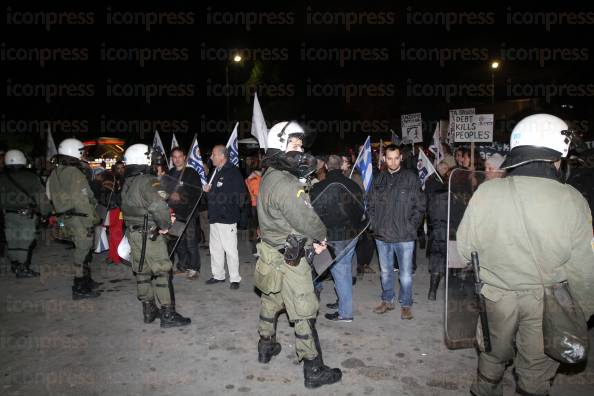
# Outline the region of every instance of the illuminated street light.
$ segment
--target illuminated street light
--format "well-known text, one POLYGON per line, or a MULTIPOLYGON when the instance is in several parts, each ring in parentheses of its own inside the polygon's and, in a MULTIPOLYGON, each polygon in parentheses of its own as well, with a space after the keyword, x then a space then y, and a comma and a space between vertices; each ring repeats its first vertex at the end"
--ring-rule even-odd
POLYGON ((496 61, 496 60, 491 62, 490 66, 491 72, 491 84, 492 92, 491 99, 491 103, 494 104, 495 92, 495 83, 494 79, 495 71, 499 70, 500 65, 499 61, 496 61))
MULTIPOLYGON (((226 111, 227 125, 230 126, 230 92, 231 88, 229 82, 229 62, 226 62, 225 69, 225 80, 226 102, 226 111)), ((243 60, 242 56, 238 53, 233 55, 231 59, 234 64, 240 64, 243 60)))

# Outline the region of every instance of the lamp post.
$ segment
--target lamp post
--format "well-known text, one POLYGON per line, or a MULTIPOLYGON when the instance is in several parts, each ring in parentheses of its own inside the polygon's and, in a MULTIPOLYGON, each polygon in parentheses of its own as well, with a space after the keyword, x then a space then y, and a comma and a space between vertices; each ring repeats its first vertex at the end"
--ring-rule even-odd
POLYGON ((492 61, 490 65, 491 73, 491 86, 492 90, 491 99, 491 103, 494 104, 495 94, 495 84, 494 79, 495 71, 499 69, 500 63, 497 61, 492 61))
MULTIPOLYGON (((227 125, 230 125, 230 94, 231 88, 229 84, 229 62, 226 62, 225 67, 225 81, 226 103, 226 117, 227 125)), ((233 63, 240 63, 243 59, 241 55, 235 54, 231 59, 233 63)))

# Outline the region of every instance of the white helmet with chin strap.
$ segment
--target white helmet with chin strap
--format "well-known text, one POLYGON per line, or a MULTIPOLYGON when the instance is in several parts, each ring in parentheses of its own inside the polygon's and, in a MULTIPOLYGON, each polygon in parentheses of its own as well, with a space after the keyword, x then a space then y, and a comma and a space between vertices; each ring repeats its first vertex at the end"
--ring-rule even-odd
POLYGON ((5 156, 4 161, 6 166, 23 166, 27 164, 27 160, 23 152, 19 150, 14 149, 12 150, 8 150, 5 154, 5 156))
POLYGON ((123 158, 126 165, 151 165, 151 149, 148 145, 144 144, 134 144, 127 149, 124 154, 123 158))
POLYGON ((79 160, 83 158, 84 144, 80 140, 72 138, 63 140, 59 145, 58 150, 59 154, 68 156, 73 157, 79 160))
POLYGON ((284 121, 274 125, 268 133, 267 138, 267 149, 277 149, 283 152, 286 151, 289 140, 292 134, 293 135, 302 139, 305 133, 303 127, 294 121, 284 121))
POLYGON ((526 163, 538 161, 545 162, 553 162, 568 156, 573 132, 569 130, 567 123, 558 117, 548 114, 542 114, 534 114, 523 119, 516 125, 511 134, 510 143, 511 153, 507 157, 501 168, 504 169, 522 165, 526 163))

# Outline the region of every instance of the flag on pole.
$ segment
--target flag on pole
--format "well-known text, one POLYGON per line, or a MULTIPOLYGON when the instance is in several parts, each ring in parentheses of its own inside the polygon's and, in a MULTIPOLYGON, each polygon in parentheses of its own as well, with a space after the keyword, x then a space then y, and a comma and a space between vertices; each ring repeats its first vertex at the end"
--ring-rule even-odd
POLYGON ((237 122, 226 146, 229 151, 229 158, 230 162, 234 164, 235 166, 239 166, 238 142, 238 128, 239 122, 237 122))
POLYGON ((436 165, 445 158, 443 153, 442 148, 440 137, 440 128, 441 122, 438 122, 433 136, 433 141, 432 145, 429 146, 429 150, 435 155, 435 160, 434 164, 436 165))
POLYGON ((422 149, 419 149, 419 153, 418 157, 417 166, 419 177, 424 188, 426 182, 429 177, 434 173, 439 177, 434 167, 429 160, 422 149))
POLYGON ((179 146, 179 144, 174 133, 173 133, 172 137, 170 154, 169 165, 169 169, 170 169, 174 167, 173 163, 172 154, 174 148, 178 148, 179 146))
POLYGON ((47 143, 46 154, 46 160, 49 160, 48 161, 54 156, 58 154, 55 143, 52 136, 50 127, 49 129, 48 127, 47 143))
POLYGON ((380 169, 381 170, 384 159, 384 148, 383 141, 384 140, 380 139, 379 146, 378 165, 378 169, 380 169))
POLYGON ((193 169, 199 174, 202 186, 204 186, 208 183, 204 166, 200 151, 196 133, 193 140, 192 145, 187 157, 187 165, 193 169))
POLYGON ((255 93, 254 96, 253 112, 252 119, 251 133, 258 141, 260 148, 267 150, 267 142, 268 129, 258 100, 257 93, 255 93))
POLYGON ((167 157, 165 154, 165 150, 161 139, 159 134, 157 130, 156 129, 153 141, 152 148, 165 158, 166 164, 169 169, 169 165, 167 157))
POLYGON ((390 130, 392 135, 392 143, 398 146, 400 146, 402 143, 402 141, 398 135, 392 130, 390 130))
POLYGON ((362 177, 365 192, 368 192, 371 186, 373 174, 372 163, 372 154, 371 149, 370 136, 368 136, 359 154, 359 157, 355 163, 362 177))

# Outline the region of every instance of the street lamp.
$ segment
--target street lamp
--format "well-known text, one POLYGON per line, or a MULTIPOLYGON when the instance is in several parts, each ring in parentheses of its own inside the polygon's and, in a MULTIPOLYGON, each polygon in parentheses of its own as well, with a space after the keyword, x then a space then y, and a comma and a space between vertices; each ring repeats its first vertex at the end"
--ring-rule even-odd
POLYGON ((494 79, 495 71, 498 70, 498 69, 500 65, 499 61, 493 60, 490 65, 491 73, 491 84, 492 92, 491 99, 491 103, 494 104, 495 92, 495 86, 494 79))
MULTIPOLYGON (((229 62, 226 62, 225 67, 225 80, 226 102, 226 117, 227 125, 230 126, 230 94, 231 88, 229 84, 229 62)), ((240 54, 236 54, 230 58, 233 62, 238 64, 242 62, 243 58, 240 54)))

